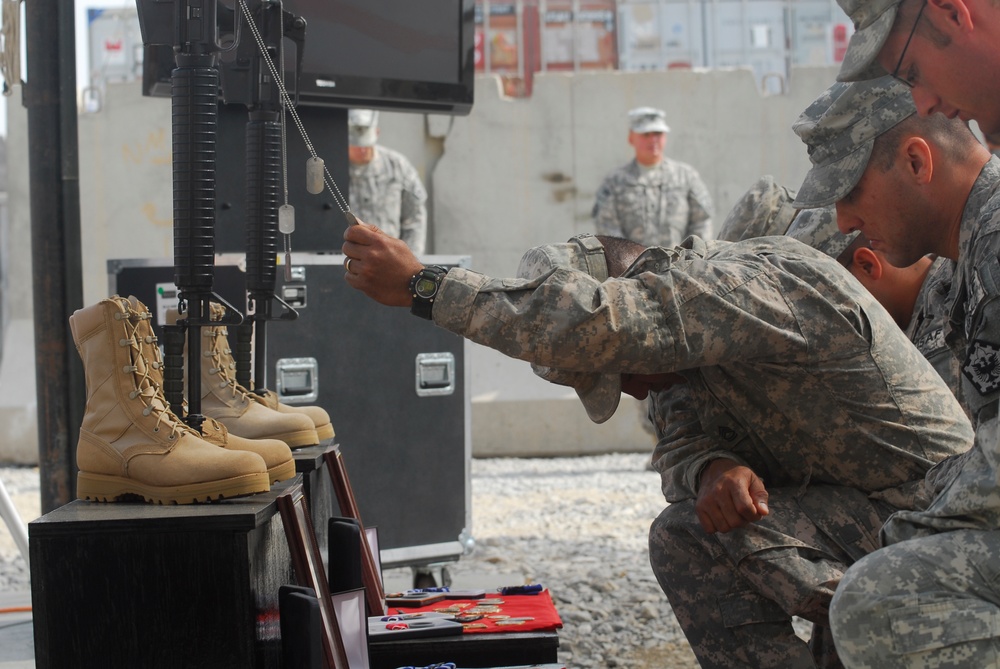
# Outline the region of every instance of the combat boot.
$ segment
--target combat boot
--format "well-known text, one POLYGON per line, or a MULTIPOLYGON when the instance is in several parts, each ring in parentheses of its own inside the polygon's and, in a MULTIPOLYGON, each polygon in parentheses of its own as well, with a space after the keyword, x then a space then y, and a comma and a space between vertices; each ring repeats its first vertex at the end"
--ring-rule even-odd
MULTIPOLYGON (((228 433, 227 428, 214 419, 207 417, 201 426, 201 437, 206 441, 220 447, 238 451, 247 451, 255 453, 264 461, 271 484, 291 478, 295 475, 295 463, 289 448, 284 442, 276 439, 245 439, 228 433)), ((141 350, 151 383, 163 392, 163 365, 157 338, 153 331, 151 322, 152 314, 145 305, 134 296, 129 296, 131 315, 130 319, 136 331, 136 338, 142 342, 141 350)))
POLYGON ((259 393, 255 391, 250 395, 255 401, 281 413, 298 413, 308 416, 314 424, 318 438, 322 441, 334 438, 335 432, 328 412, 320 406, 290 406, 280 402, 276 393, 266 390, 259 393))
POLYGON ((159 388, 151 382, 142 351, 145 342, 136 335, 129 300, 115 296, 90 307, 76 311, 69 319, 74 342, 83 362, 87 388, 87 402, 77 449, 78 480, 77 495, 80 499, 112 501, 128 496, 138 496, 149 502, 184 504, 269 491, 269 482, 265 464, 257 453, 223 449, 205 441, 171 411, 159 388))
MULTIPOLYGON (((280 402, 276 393, 266 390, 260 392, 247 390, 244 386, 237 384, 238 388, 258 403, 272 410, 282 413, 292 413, 305 415, 309 417, 313 424, 319 441, 331 439, 336 435, 328 412, 319 406, 309 406, 293 407, 280 402)), ((235 370, 235 362, 232 358, 232 351, 228 341, 228 334, 225 330, 221 335, 223 339, 220 343, 223 352, 225 364, 230 365, 230 369, 235 370)), ((224 307, 214 302, 210 304, 211 320, 220 320, 224 314, 224 307)))
MULTIPOLYGON (((235 381, 235 362, 228 347, 227 329, 224 324, 202 327, 202 357, 201 361, 202 413, 217 420, 225 426, 230 434, 249 439, 277 439, 283 441, 292 449, 319 444, 319 438, 312 420, 303 414, 283 413, 269 408, 252 399, 251 393, 235 381)), ((212 303, 211 313, 214 320, 220 320, 224 312, 222 306, 212 303)), ((193 333, 189 327, 188 337, 193 333)))

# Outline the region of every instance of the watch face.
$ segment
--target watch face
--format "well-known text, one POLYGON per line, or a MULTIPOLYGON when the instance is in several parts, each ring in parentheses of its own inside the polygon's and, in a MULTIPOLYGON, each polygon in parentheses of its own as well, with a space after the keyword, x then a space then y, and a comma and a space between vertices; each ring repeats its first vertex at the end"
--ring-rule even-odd
POLYGON ((433 279, 422 276, 417 279, 414 285, 414 291, 420 298, 431 298, 437 293, 438 283, 433 279))

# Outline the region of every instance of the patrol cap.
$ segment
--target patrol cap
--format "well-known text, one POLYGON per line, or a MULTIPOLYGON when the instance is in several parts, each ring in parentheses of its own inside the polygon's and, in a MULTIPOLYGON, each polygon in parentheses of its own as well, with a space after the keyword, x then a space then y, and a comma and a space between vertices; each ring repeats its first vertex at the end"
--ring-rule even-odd
POLYGON ((669 132, 669 127, 665 121, 666 113, 662 110, 650 107, 639 107, 628 111, 630 131, 641 134, 652 132, 669 132))
POLYGON ((751 238, 784 234, 799 211, 791 205, 795 197, 795 191, 779 185, 771 175, 764 175, 739 200, 724 221, 717 238, 721 240, 733 242, 751 238))
POLYGON ((856 30, 851 37, 837 79, 842 82, 859 81, 876 78, 887 74, 876 59, 891 31, 902 0, 838 0, 838 3, 854 24, 856 30))
POLYGON ((865 170, 876 138, 913 114, 916 110, 909 88, 889 75, 875 79, 852 83, 836 83, 824 92, 801 114, 793 125, 793 130, 808 147, 809 156, 813 166, 807 174, 794 202, 797 208, 812 208, 833 204, 848 194, 857 184, 865 170))
POLYGON ((349 143, 351 146, 368 147, 375 145, 377 140, 378 111, 367 109, 351 109, 348 113, 348 121, 349 143))
MULTIPOLYGON (((518 278, 533 279, 542 276, 558 267, 582 271, 601 281, 608 278, 607 264, 603 246, 594 235, 586 234, 571 238, 567 243, 541 246, 531 249, 524 254, 518 267, 518 278)), ((572 387, 576 392, 591 420, 596 423, 604 423, 616 412, 621 396, 621 374, 606 374, 568 371, 532 364, 534 374, 552 383, 572 387)))
POLYGON ((790 225, 786 234, 831 257, 837 259, 847 249, 860 233, 856 230, 846 235, 840 232, 837 226, 835 207, 831 205, 826 207, 802 210, 790 225))

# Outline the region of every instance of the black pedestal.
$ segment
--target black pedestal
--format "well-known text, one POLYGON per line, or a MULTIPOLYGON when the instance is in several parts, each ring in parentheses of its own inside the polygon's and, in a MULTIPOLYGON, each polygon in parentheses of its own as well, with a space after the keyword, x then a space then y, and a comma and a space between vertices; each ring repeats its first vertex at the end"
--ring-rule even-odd
POLYGON ((370 669, 394 669, 403 665, 424 666, 438 662, 453 662, 462 667, 488 667, 557 663, 558 632, 507 632, 491 634, 466 634, 458 636, 434 638, 403 639, 369 643, 370 669))
POLYGON ((210 667, 214 669, 279 668, 281 656, 277 601, 279 585, 294 582, 287 543, 274 496, 294 480, 273 486, 271 492, 208 504, 176 506, 75 501, 29 523, 32 598, 36 668, 41 669, 177 669, 181 667, 210 667))

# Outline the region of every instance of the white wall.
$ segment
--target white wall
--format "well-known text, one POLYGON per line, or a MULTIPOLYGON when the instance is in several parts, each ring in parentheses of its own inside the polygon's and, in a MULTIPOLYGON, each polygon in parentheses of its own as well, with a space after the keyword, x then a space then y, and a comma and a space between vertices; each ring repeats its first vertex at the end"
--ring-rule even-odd
MULTIPOLYGON (((667 154, 697 167, 714 197, 719 224, 730 207, 759 176, 769 173, 790 186, 799 185, 809 165, 805 148, 789 128, 799 113, 835 79, 836 68, 795 69, 787 94, 761 98, 749 70, 563 73, 539 73, 531 99, 504 99, 496 78, 478 78, 474 110, 467 118, 383 112, 380 141, 410 156, 431 192, 433 254, 472 256, 472 268, 494 275, 512 275, 524 250, 535 245, 560 241, 592 229, 590 213, 596 189, 605 173, 632 157, 627 142, 626 111, 647 104, 665 109, 671 129, 667 154)), ((103 111, 79 117, 84 289, 86 305, 108 296, 106 260, 118 258, 172 258, 172 201, 170 101, 141 97, 138 84, 109 84, 103 111)), ((639 426, 640 405, 626 397, 617 415, 605 425, 591 425, 572 393, 534 378, 528 365, 473 345, 469 358, 472 374, 472 444, 474 455, 556 454, 649 449, 652 438, 639 426)), ((11 242, 25 252, 13 255, 8 268, 13 276, 30 276, 26 125, 23 109, 15 108, 9 118, 11 242)), ((11 319, 31 319, 30 280, 12 284, 11 319)), ((31 359, 22 340, 17 351, 5 344, 4 355, 31 359)), ((12 439, 0 423, 0 462, 12 439)), ((17 388, 17 396, 35 398, 25 380, 17 388)), ((11 381, 0 376, 0 406, 11 381)))

